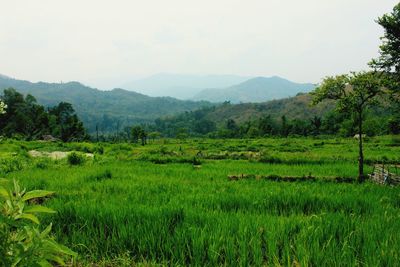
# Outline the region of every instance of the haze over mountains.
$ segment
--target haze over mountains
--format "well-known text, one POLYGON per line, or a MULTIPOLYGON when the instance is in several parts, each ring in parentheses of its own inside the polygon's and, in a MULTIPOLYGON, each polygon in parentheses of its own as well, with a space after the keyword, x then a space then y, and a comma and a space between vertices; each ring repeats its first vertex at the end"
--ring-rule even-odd
POLYGON ((151 96, 171 96, 179 99, 202 100, 217 103, 228 101, 235 103, 261 102, 293 96, 300 92, 309 92, 316 86, 310 83, 296 83, 277 76, 269 77, 251 77, 232 75, 204 75, 172 74, 162 73, 164 74, 158 74, 126 84, 121 87, 151 96))
POLYGON ((222 89, 206 89, 195 95, 192 99, 195 100, 204 100, 212 102, 220 102, 229 101, 232 103, 241 103, 262 102, 294 96, 298 93, 303 92, 308 92, 315 88, 315 84, 305 83, 297 83, 275 76, 271 77, 258 77, 247 80, 239 84, 222 89))
POLYGON ((123 84, 121 87, 130 90, 142 93, 151 96, 168 96, 183 100, 191 98, 206 88, 225 88, 245 81, 251 78, 251 77, 233 75, 202 75, 180 74, 159 73, 148 77, 123 84))

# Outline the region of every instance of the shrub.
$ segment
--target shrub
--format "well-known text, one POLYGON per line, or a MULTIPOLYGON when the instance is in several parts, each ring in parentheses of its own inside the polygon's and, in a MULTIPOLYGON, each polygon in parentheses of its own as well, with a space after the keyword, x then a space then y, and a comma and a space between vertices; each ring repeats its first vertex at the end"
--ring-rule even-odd
POLYGON ((57 243, 50 235, 52 224, 48 226, 42 231, 39 230, 40 222, 36 214, 43 213, 54 213, 54 211, 46 207, 39 205, 30 205, 29 201, 33 202, 33 200, 51 195, 55 192, 36 190, 28 192, 21 189, 15 180, 13 189, 7 189, 1 184, 7 184, 7 180, 1 180, 0 189, 0 266, 53 266, 56 264, 59 266, 65 266, 65 259, 69 259, 72 257, 76 257, 76 253, 64 246, 57 243))
POLYGON ((270 163, 279 164, 283 162, 283 160, 282 159, 275 156, 269 154, 265 152, 264 152, 260 155, 259 162, 266 163, 270 163))
POLYGON ((70 165, 81 165, 86 161, 85 156, 84 156, 81 154, 74 152, 73 152, 68 155, 67 159, 70 165))
POLYGON ((192 164, 195 165, 201 165, 201 162, 198 158, 194 157, 193 158, 192 164))
POLYGON ((50 163, 46 160, 41 160, 36 163, 36 168, 41 169, 47 169, 49 164, 50 163))
POLYGON ((101 155, 104 154, 104 147, 102 146, 96 146, 95 152, 101 155))

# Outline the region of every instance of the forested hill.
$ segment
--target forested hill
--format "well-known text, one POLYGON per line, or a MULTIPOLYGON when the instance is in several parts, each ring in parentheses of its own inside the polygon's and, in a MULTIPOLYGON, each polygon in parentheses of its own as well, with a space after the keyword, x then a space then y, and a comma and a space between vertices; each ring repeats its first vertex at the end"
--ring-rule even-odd
MULTIPOLYGON (((169 136, 175 136, 181 132, 191 135, 204 135, 212 132, 217 133, 225 129, 239 127, 241 132, 240 136, 246 136, 248 131, 254 128, 264 127, 266 117, 267 118, 269 126, 274 128, 274 133, 278 132, 281 123, 284 116, 288 124, 296 124, 296 128, 311 128, 310 124, 312 120, 325 118, 328 119, 327 114, 331 114, 334 107, 333 103, 328 101, 321 103, 316 106, 311 105, 312 96, 307 93, 301 93, 293 97, 260 103, 252 103, 232 104, 228 102, 217 106, 209 107, 194 111, 172 116, 165 116, 155 121, 155 130, 169 136)), ((327 120, 326 124, 331 124, 327 120)), ((224 133, 218 136, 224 136, 224 133)), ((266 132, 261 134, 267 134, 266 132)))
POLYGON ((289 119, 309 120, 315 116, 322 116, 329 111, 333 109, 333 105, 328 102, 325 102, 316 106, 311 106, 311 95, 306 93, 301 93, 296 96, 277 100, 273 100, 261 103, 254 103, 232 104, 226 103, 212 110, 207 116, 207 118, 214 121, 218 124, 223 123, 229 119, 233 119, 238 123, 242 123, 259 118, 263 116, 271 116, 272 118, 279 119, 283 116, 285 116, 289 119))
POLYGON ((54 106, 62 101, 71 103, 87 129, 92 133, 98 123, 101 132, 108 132, 120 130, 125 126, 141 123, 151 123, 160 116, 176 114, 182 112, 195 110, 212 104, 206 102, 184 101, 168 97, 151 97, 134 92, 121 89, 116 89, 109 91, 101 91, 84 85, 78 82, 56 83, 47 83, 43 82, 33 83, 28 81, 13 79, 0 74, 0 94, 3 94, 3 89, 11 87, 24 94, 30 94, 34 96, 40 104, 47 106, 54 106))
POLYGON ((293 97, 259 103, 251 103, 233 104, 226 102, 220 105, 173 116, 165 116, 161 119, 172 120, 182 117, 193 117, 205 119, 212 121, 218 125, 224 124, 229 119, 235 120, 239 124, 254 120, 264 116, 269 116, 275 119, 280 119, 283 115, 290 119, 308 120, 316 116, 322 116, 333 109, 333 105, 327 101, 316 106, 311 106, 311 95, 307 93, 300 93, 293 97))
MULTIPOLYGON (((251 103, 233 104, 226 102, 220 105, 205 108, 172 116, 165 116, 156 120, 153 130, 168 136, 179 136, 183 135, 196 136, 208 135, 218 137, 253 137, 271 135, 277 135, 281 136, 296 135, 338 134, 346 136, 353 136, 356 132, 357 126, 352 119, 350 114, 339 113, 335 111, 335 103, 330 100, 323 101, 317 105, 312 105, 312 95, 308 93, 300 93, 293 97, 259 103, 251 103)), ((394 114, 391 107, 388 103, 382 102, 381 104, 365 111, 364 131, 369 135, 377 135, 398 132, 396 124, 398 120, 394 120, 394 114)))

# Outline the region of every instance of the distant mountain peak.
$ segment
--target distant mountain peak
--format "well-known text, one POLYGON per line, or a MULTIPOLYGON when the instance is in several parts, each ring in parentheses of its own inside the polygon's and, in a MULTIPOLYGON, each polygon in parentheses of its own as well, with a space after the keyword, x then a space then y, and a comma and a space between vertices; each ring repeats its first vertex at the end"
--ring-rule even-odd
POLYGON ((5 79, 12 79, 12 78, 6 75, 2 74, 0 74, 0 78, 5 79))
POLYGON ((233 103, 265 102, 266 101, 294 96, 298 93, 311 91, 316 86, 310 83, 296 83, 278 76, 266 77, 259 76, 247 80, 239 84, 221 89, 206 89, 197 94, 193 99, 196 100, 204 100, 212 102, 220 102, 229 101, 233 103))
POLYGON ((195 95, 205 88, 223 88, 240 83, 250 78, 249 77, 234 75, 216 75, 186 74, 163 73, 159 73, 148 77, 130 82, 123 85, 121 87, 148 95, 153 96, 168 96, 180 99, 190 99, 195 95))

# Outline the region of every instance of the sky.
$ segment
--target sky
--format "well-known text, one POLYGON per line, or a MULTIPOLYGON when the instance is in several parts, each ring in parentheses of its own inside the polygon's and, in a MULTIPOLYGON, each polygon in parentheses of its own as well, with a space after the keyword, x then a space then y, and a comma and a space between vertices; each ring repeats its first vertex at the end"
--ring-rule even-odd
POLYGON ((54 82, 75 80, 104 90, 117 87, 131 80, 159 73, 208 74, 232 74, 248 76, 269 76, 278 75, 297 82, 309 82, 318 83, 325 76, 366 69, 368 60, 378 55, 380 40, 384 30, 374 21, 380 16, 390 11, 398 1, 390 0, 200 0, 38 0, 0 0, 1 13, 0 20, 0 73, 19 79, 54 82))

